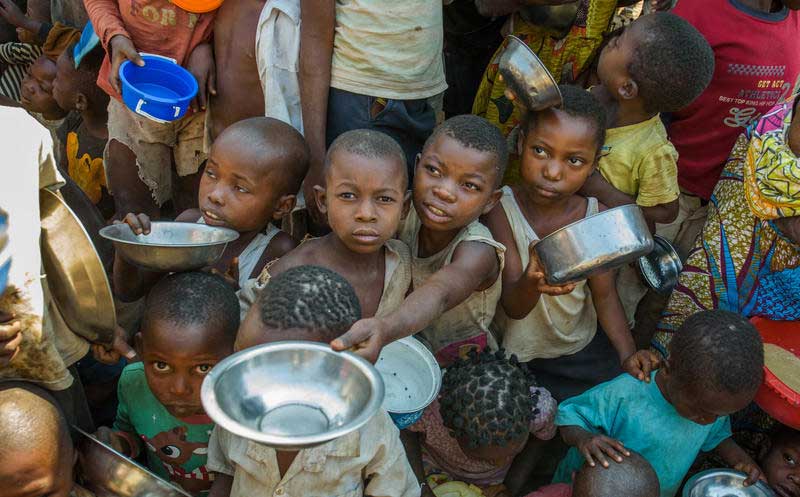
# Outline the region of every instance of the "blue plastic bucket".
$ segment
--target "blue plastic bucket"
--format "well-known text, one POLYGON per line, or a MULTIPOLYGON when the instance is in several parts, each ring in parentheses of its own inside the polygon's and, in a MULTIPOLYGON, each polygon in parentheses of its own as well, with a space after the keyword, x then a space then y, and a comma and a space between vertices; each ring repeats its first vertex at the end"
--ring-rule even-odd
POLYGON ((198 93, 198 83, 191 73, 179 65, 172 59, 158 55, 142 54, 142 59, 146 62, 143 67, 138 66, 129 61, 125 61, 120 68, 120 75, 123 101, 127 107, 136 113, 157 122, 163 123, 177 120, 185 115, 191 101, 198 93))

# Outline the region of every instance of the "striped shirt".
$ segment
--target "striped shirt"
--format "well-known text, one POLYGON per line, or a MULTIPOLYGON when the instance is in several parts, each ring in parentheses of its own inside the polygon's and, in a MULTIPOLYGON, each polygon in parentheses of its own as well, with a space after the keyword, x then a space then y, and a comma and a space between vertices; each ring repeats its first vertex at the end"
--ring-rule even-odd
POLYGON ((13 42, 0 44, 0 63, 6 64, 6 69, 0 77, 0 95, 4 96, 18 102, 20 101, 20 88, 23 80, 30 66, 38 57, 42 55, 42 49, 37 46, 29 44, 13 42))

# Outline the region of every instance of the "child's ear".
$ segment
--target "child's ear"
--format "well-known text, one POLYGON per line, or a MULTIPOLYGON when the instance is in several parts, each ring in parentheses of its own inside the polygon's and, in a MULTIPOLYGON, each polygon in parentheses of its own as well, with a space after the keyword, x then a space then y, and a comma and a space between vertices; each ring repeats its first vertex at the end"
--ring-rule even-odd
POLYGON ((273 220, 279 220, 287 216, 291 213, 294 208, 296 204, 297 196, 295 195, 282 195, 278 200, 274 209, 273 214, 273 220))
POLYGON ((634 99, 638 97, 638 86, 636 82, 629 78, 628 77, 618 89, 618 92, 622 99, 626 100, 630 100, 634 99))
POLYGON ((326 199, 326 189, 319 185, 314 185, 314 192, 315 200, 317 207, 318 211, 322 214, 327 214, 327 210, 325 201, 326 199))
POLYGON ((88 101, 85 95, 81 93, 77 93, 75 103, 75 107, 78 112, 82 112, 88 109, 88 101))
POLYGON ((142 336, 141 332, 137 332, 134 336, 134 348, 136 352, 139 357, 142 357, 143 351, 142 336))
POLYGON ((409 212, 411 207, 412 192, 410 190, 405 193, 403 201, 403 205, 402 209, 401 218, 403 220, 407 218, 409 212))
POLYGON ((492 192, 489 202, 486 205, 481 214, 482 215, 488 214, 497 204, 501 198, 503 193, 501 189, 497 189, 492 192))
POLYGON ((516 151, 518 156, 522 158, 524 150, 525 132, 523 126, 520 126, 517 134, 516 145, 516 151))

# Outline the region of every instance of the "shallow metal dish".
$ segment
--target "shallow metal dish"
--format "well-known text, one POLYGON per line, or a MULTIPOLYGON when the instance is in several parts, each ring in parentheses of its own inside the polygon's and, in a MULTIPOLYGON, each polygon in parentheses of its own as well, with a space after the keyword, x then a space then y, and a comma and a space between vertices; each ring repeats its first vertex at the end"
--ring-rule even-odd
POLYGON ((404 429, 418 421, 428 406, 435 400, 441 387, 442 376, 440 368, 434 356, 423 344, 413 337, 408 337, 391 343, 383 348, 375 366, 383 378, 386 392, 383 407, 388 411, 398 429, 404 429))
POLYGON ((690 479, 684 487, 682 497, 775 497, 775 493, 765 484, 760 481, 748 487, 742 486, 746 475, 740 472, 728 469, 711 469, 697 474, 690 479))
POLYGON ((652 289, 661 294, 669 294, 677 284, 679 275, 683 267, 679 256, 677 252, 668 240, 658 235, 653 235, 654 247, 652 251, 638 260, 638 266, 643 279, 652 289))
POLYGON ((550 285, 560 285, 583 280, 596 273, 621 266, 635 260, 648 253, 653 249, 654 243, 641 209, 636 205, 630 204, 607 210, 565 226, 540 240, 534 248, 543 266, 547 281, 550 285))
POLYGON ((171 272, 195 270, 212 265, 219 259, 228 244, 238 238, 239 234, 231 229, 195 223, 153 221, 151 225, 151 232, 147 235, 136 235, 127 224, 117 224, 105 227, 100 230, 100 235, 112 241, 116 250, 130 263, 147 270, 159 272, 171 272))
POLYGON ((115 307, 107 274, 89 235, 75 214, 59 196, 49 190, 41 189, 40 194, 41 242, 41 254, 48 287, 59 311, 70 329, 91 342, 109 345, 113 342, 113 336, 116 325, 115 307))
POLYGON ((498 69, 508 88, 514 95, 519 103, 528 110, 534 111, 552 107, 561 107, 562 99, 557 83, 546 67, 531 49, 522 40, 510 34, 506 39, 506 46, 500 58, 498 69))
POLYGON ((216 365, 203 382, 201 397, 205 411, 219 426, 237 435, 278 449, 295 450, 319 445, 353 432, 363 426, 381 406, 384 399, 384 383, 376 369, 365 360, 349 352, 335 352, 326 344, 303 341, 287 341, 257 346, 232 355, 216 365))
POLYGON ((99 496, 134 497, 192 497, 188 493, 160 478, 148 470, 101 442, 91 435, 73 426, 74 430, 79 434, 78 447, 80 472, 88 489, 99 496))

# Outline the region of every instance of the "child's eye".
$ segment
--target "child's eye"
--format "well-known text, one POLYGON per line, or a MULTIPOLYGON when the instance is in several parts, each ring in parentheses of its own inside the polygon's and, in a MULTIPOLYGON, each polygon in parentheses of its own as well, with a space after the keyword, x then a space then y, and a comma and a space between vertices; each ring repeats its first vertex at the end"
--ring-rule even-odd
POLYGON ((583 159, 576 157, 574 157, 569 159, 569 163, 574 166, 580 166, 584 164, 585 163, 583 159))
POLYGON ((784 454, 784 456, 783 456, 787 464, 793 466, 797 464, 794 458, 794 457, 789 454, 784 454))
POLYGON ((165 372, 169 371, 170 367, 166 362, 160 361, 155 361, 153 364, 154 369, 159 372, 165 372))
POLYGON ((540 156, 545 156, 546 154, 545 150, 541 147, 537 146, 533 146, 532 149, 535 155, 540 156))
POLYGON ((205 172, 206 176, 211 177, 209 178, 214 178, 216 177, 214 173, 214 172, 207 168, 205 172))
POLYGON ((480 187, 474 183, 468 182, 466 184, 465 182, 465 187, 470 190, 477 191, 481 190, 480 189, 480 187))
POLYGON ((434 166, 430 165, 426 165, 425 168, 429 173, 437 177, 441 175, 439 169, 434 166))
POLYGON ((388 196, 379 196, 378 199, 379 202, 384 203, 392 203, 396 200, 392 197, 388 196))
POLYGON ((355 194, 351 192, 345 192, 338 194, 338 197, 344 200, 351 200, 356 198, 355 194))
POLYGON ((203 374, 207 374, 211 369, 213 365, 205 364, 201 364, 196 367, 196 369, 199 373, 203 374))
POLYGON ((249 191, 245 188, 240 186, 236 186, 236 190, 241 193, 249 193, 249 191))

